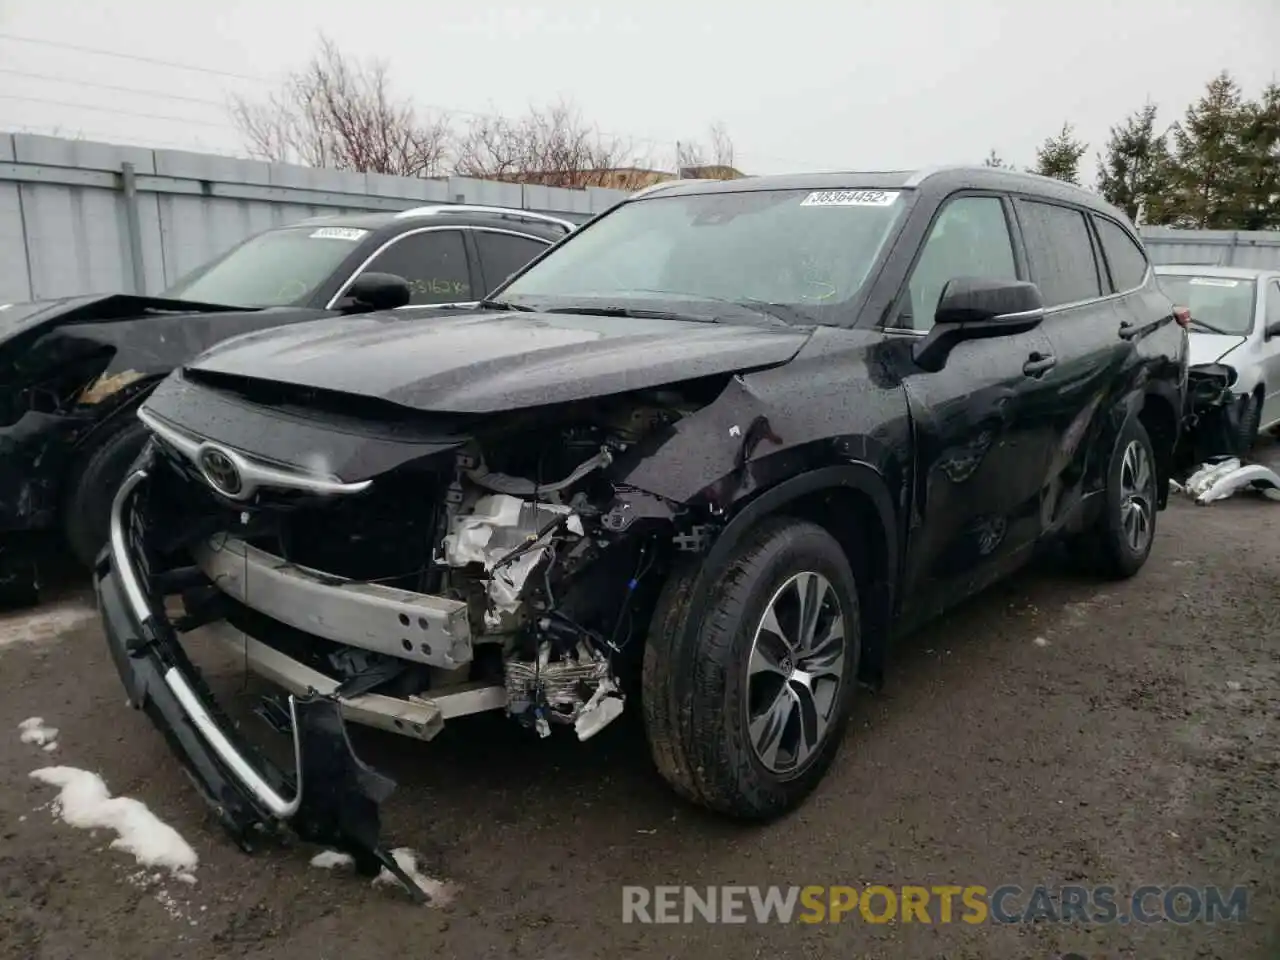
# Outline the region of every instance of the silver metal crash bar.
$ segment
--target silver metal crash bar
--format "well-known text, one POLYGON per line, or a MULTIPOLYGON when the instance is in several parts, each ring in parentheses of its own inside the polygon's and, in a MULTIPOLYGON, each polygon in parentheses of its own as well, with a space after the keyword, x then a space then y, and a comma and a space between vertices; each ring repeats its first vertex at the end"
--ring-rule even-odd
MULTIPOLYGON (((296 782, 295 796, 290 800, 283 799, 264 779, 249 760, 240 753, 216 724, 190 683, 176 667, 171 667, 164 673, 164 681, 196 728, 240 782, 277 818, 288 819, 299 810, 303 791, 300 741, 296 716, 295 697, 291 694, 288 699, 293 736, 296 782)), ((113 501, 110 525, 110 543, 113 561, 136 620, 140 625, 151 619, 154 615, 128 552, 124 524, 124 510, 137 487, 149 475, 145 469, 140 469, 129 476, 122 484, 113 501)))

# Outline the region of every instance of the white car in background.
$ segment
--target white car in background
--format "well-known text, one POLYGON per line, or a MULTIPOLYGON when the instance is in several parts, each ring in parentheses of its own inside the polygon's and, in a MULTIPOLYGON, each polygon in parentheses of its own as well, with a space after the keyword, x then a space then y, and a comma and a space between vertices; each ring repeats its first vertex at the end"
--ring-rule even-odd
POLYGON ((1158 282, 1169 298, 1190 311, 1190 370, 1193 413, 1204 415, 1210 407, 1230 403, 1230 431, 1241 456, 1252 448, 1260 431, 1280 427, 1280 270, 1194 265, 1165 265, 1156 267, 1158 282))

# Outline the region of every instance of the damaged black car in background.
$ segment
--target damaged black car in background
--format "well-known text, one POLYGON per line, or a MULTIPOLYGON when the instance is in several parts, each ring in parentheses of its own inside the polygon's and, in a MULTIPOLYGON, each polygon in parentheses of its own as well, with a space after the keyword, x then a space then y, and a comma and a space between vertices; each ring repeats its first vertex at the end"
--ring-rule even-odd
POLYGON ((988 169, 782 177, 662 187, 605 212, 491 295, 479 311, 418 325, 384 312, 254 333, 211 350, 169 377, 140 409, 153 437, 122 486, 95 577, 108 640, 130 699, 162 729, 228 828, 243 839, 277 827, 352 852, 363 870, 391 864, 378 842, 379 806, 394 784, 355 757, 344 729, 348 720, 426 742, 467 714, 503 710, 533 736, 592 737, 627 709, 641 711, 655 767, 682 796, 734 818, 769 819, 797 806, 821 779, 840 744, 857 683, 880 683, 891 639, 1017 569, 1041 542, 1062 537, 1101 574, 1127 578, 1144 566, 1164 504, 1184 397, 1187 340, 1129 222, 1094 194, 1045 178, 988 169), (218 642, 285 691, 259 709, 293 745, 292 767, 271 764, 221 711, 187 651, 218 642))
POLYGON ((411 306, 471 303, 575 227, 572 222, 530 211, 438 204, 396 212, 321 217, 257 233, 196 270, 158 296, 97 295, 3 305, 0 309, 0 604, 31 603, 37 599, 37 559, 45 532, 59 530, 74 555, 86 568, 106 540, 111 499, 126 469, 145 443, 146 431, 135 415, 139 404, 165 375, 206 348, 241 333, 323 317, 411 306))

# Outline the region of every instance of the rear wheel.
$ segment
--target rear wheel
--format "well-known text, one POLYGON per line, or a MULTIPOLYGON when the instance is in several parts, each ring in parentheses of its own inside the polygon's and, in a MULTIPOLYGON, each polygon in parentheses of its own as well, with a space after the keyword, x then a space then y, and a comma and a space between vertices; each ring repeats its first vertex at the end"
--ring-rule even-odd
POLYGON ((1113 579, 1125 579, 1137 573, 1145 563, 1153 546, 1158 512, 1158 490, 1157 461, 1150 436, 1140 420, 1134 416, 1120 435, 1108 469, 1103 512, 1094 528, 1081 536, 1072 544, 1073 553, 1089 571, 1113 579))
POLYGON ((766 520, 752 533, 709 589, 704 613, 693 623, 690 610, 697 569, 675 572, 660 599, 644 655, 643 702, 650 747, 660 772, 681 795, 718 812, 746 819, 769 819, 796 807, 822 779, 844 736, 861 652, 860 619, 855 579, 841 547, 827 532, 814 524, 782 517, 766 520))
POLYGON ((76 559, 84 566, 91 567, 109 535, 111 506, 116 492, 130 466, 140 453, 148 437, 145 426, 134 417, 122 415, 117 424, 97 439, 82 455, 68 477, 67 492, 63 502, 63 527, 66 538, 76 559))

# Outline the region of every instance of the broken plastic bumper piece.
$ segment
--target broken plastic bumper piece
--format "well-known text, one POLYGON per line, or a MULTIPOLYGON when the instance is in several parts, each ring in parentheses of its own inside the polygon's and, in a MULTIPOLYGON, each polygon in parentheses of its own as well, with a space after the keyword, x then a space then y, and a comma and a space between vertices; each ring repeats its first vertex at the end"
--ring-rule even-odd
POLYGON ((381 805, 393 791, 396 783, 362 762, 351 748, 338 700, 314 691, 287 699, 294 771, 284 771, 243 740, 234 722, 222 711, 182 647, 172 626, 148 590, 144 564, 134 562, 142 553, 134 502, 147 477, 145 467, 130 475, 119 490, 113 507, 109 542, 98 559, 94 575, 98 604, 109 649, 133 707, 142 709, 162 732, 221 822, 247 852, 255 836, 270 835, 286 825, 301 839, 349 852, 362 874, 373 875, 384 867, 420 901, 425 895, 379 843, 381 805))

